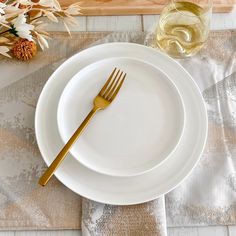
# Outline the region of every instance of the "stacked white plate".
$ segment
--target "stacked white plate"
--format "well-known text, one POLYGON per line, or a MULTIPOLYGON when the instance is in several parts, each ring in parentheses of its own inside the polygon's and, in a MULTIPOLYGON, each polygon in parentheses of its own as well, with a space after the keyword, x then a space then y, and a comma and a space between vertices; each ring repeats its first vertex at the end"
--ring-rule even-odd
POLYGON ((106 203, 122 205, 139 203, 148 201, 168 192, 178 185, 191 171, 198 161, 205 144, 207 133, 207 115, 202 96, 198 88, 189 74, 177 63, 167 56, 151 48, 131 43, 109 43, 87 49, 73 56, 64 63, 55 71, 46 84, 41 94, 37 105, 35 123, 37 141, 42 155, 47 165, 51 163, 61 149, 92 108, 92 102, 113 69, 116 67, 127 73, 127 78, 114 102, 106 109, 98 113, 87 127, 55 174, 60 181, 76 193, 93 200, 106 203))

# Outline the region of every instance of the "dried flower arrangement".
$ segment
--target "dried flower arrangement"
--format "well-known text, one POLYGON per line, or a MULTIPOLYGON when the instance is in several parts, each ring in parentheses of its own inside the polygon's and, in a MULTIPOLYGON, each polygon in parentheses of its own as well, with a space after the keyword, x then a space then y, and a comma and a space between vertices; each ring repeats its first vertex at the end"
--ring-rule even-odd
POLYGON ((45 28, 47 24, 42 18, 45 17, 50 21, 57 23, 61 20, 69 34, 70 34, 69 26, 77 24, 77 20, 73 17, 80 14, 80 7, 79 3, 73 4, 66 8, 62 8, 57 0, 0 0, 0 54, 7 57, 14 57, 20 60, 28 60, 37 54, 37 43, 42 50, 49 47, 47 40, 50 38, 49 34, 45 28))

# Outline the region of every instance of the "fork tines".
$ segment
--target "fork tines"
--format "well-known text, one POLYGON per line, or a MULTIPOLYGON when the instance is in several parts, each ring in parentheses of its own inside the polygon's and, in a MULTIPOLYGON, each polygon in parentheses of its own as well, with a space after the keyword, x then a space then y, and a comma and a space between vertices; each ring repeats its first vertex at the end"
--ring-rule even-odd
POLYGON ((125 79, 126 75, 126 73, 125 73, 119 69, 117 72, 117 68, 115 68, 110 75, 108 79, 105 84, 101 90, 99 94, 101 96, 105 99, 109 101, 111 101, 115 98, 121 87, 125 79))

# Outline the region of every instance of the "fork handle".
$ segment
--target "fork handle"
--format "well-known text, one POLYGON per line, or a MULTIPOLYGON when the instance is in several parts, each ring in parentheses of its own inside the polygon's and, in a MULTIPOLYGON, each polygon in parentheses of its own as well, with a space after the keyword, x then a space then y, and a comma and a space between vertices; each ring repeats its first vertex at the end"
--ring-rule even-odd
POLYGON ((89 122, 98 110, 99 109, 93 108, 72 136, 66 144, 61 150, 57 156, 39 180, 39 184, 43 186, 45 186, 48 182, 54 173, 61 163, 65 158, 71 147, 76 141, 84 129, 85 129, 89 122))

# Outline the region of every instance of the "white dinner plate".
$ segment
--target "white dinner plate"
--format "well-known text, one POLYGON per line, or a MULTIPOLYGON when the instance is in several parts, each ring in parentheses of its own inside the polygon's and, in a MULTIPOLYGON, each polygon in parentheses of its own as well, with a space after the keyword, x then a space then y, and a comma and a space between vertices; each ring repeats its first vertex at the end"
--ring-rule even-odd
POLYGON ((131 58, 120 58, 116 57, 102 60, 89 65, 77 73, 69 82, 65 88, 59 102, 57 116, 59 131, 65 144, 73 134, 93 107, 93 99, 99 92, 111 72, 115 66, 127 74, 125 82, 116 98, 110 106, 103 111, 98 113, 92 120, 89 125, 77 141, 72 147, 70 151, 73 156, 85 166, 97 172, 113 176, 131 176, 141 174, 152 169, 160 164, 175 150, 183 132, 184 124, 184 109, 181 97, 175 85, 170 81, 166 75, 155 67, 142 61, 131 58))
POLYGON ((47 82, 42 92, 38 101, 35 118, 35 128, 38 145, 45 162, 49 165, 54 159, 64 144, 60 137, 57 125, 57 108, 60 96, 68 81, 80 70, 91 63, 107 58, 114 57, 131 57, 145 61, 165 72, 170 79, 175 83, 183 99, 186 115, 184 132, 179 145, 176 149, 164 163, 156 168, 142 175, 121 178, 104 175, 91 170, 82 165, 69 154, 55 173, 56 177, 69 188, 75 192, 83 196, 96 201, 111 204, 124 205, 140 203, 155 199, 159 196, 168 192, 174 188, 184 180, 190 173, 198 161, 205 145, 207 134, 207 115, 203 99, 197 86, 191 77, 184 68, 168 56, 153 49, 141 45, 129 43, 108 43, 89 48, 76 54, 65 62, 55 71, 47 82))

